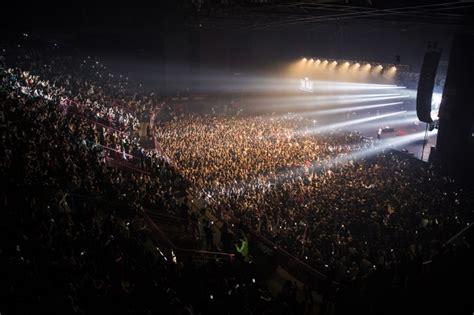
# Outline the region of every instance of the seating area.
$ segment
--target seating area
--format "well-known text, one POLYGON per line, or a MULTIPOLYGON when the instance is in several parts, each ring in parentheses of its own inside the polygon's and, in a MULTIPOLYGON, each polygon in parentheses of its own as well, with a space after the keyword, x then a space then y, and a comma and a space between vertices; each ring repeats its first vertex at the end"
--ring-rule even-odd
POLYGON ((385 150, 362 158, 356 153, 374 148, 378 144, 355 133, 337 131, 327 134, 312 134, 300 117, 289 115, 250 116, 245 114, 231 116, 185 112, 167 121, 153 121, 151 131, 157 144, 151 149, 141 145, 146 139, 141 132, 160 113, 163 97, 141 93, 139 85, 111 73, 97 59, 70 55, 53 45, 42 49, 4 44, 4 64, 0 69, 0 102, 4 120, 0 145, 0 172, 5 185, 0 194, 2 206, 0 265, 4 275, 0 289, 0 314, 65 313, 262 314, 313 314, 314 292, 324 301, 316 307, 318 314, 341 314, 355 310, 371 314, 386 311, 389 298, 404 298, 416 288, 426 287, 420 280, 422 265, 463 254, 463 244, 449 240, 472 224, 474 199, 451 178, 440 174, 437 169, 392 150, 385 150), (277 293, 269 288, 270 266, 261 264, 262 248, 256 245, 260 237, 269 248, 285 251, 289 264, 278 263, 278 267, 290 270, 291 265, 306 265, 325 276, 319 287, 297 276, 304 289, 287 280, 277 293), (242 244, 248 240, 248 255, 242 244))
POLYGON ((1 140, 2 156, 1 174, 6 181, 2 196, 2 245, 1 258, 2 269, 8 271, 1 285, 1 309, 7 313, 87 313, 110 312, 179 314, 196 312, 233 304, 236 315, 246 308, 270 308, 274 300, 253 294, 247 303, 240 300, 254 291, 265 297, 268 293, 255 280, 251 282, 249 266, 212 261, 198 262, 169 260, 152 240, 143 214, 148 210, 188 220, 187 206, 184 202, 186 183, 166 161, 155 152, 145 152, 134 139, 135 119, 131 114, 122 119, 121 107, 106 97, 95 104, 73 87, 50 72, 44 77, 16 68, 6 68, 1 73, 1 109, 7 123, 1 140), (189 283, 201 283, 201 290, 190 290, 189 283), (105 119, 100 113, 113 113, 105 119), (215 279, 226 280, 216 284, 215 279), (121 164, 109 163, 118 160, 121 164))

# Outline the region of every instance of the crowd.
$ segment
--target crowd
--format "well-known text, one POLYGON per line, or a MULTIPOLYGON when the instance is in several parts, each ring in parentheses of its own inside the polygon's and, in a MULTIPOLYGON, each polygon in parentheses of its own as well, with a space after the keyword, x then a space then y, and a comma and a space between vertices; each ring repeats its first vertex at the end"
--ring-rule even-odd
POLYGON ((241 220, 295 256, 320 270, 336 283, 353 283, 382 273, 387 275, 385 285, 404 284, 422 262, 427 261, 439 253, 444 242, 468 224, 472 218, 472 210, 463 191, 455 186, 449 177, 439 176, 430 166, 421 166, 406 156, 389 151, 358 159, 351 159, 351 153, 372 148, 375 144, 354 133, 313 134, 303 127, 301 119, 294 116, 229 117, 189 115, 191 117, 172 120, 157 127, 157 133, 165 151, 177 164, 182 173, 191 179, 224 220, 234 219, 241 220))
POLYGON ((404 156, 388 151, 370 157, 351 159, 351 154, 375 146, 359 134, 338 132, 313 134, 309 124, 297 115, 228 116, 181 114, 155 124, 153 132, 161 150, 146 150, 139 140, 144 123, 159 112, 162 102, 158 97, 140 92, 140 87, 112 74, 95 58, 63 57, 56 44, 48 48, 5 47, 0 70, 0 95, 3 117, 0 172, 6 186, 1 193, 2 211, 1 230, 3 242, 0 253, 2 270, 7 271, 1 286, 0 312, 24 313, 39 312, 71 313, 126 312, 190 314, 202 312, 219 313, 225 308, 229 314, 302 313, 292 285, 287 283, 277 299, 272 298, 260 282, 249 258, 232 264, 212 261, 201 265, 191 260, 168 261, 151 240, 143 214, 150 210, 196 222, 197 236, 205 239, 207 249, 213 249, 213 231, 203 218, 193 216, 186 201, 189 193, 207 201, 224 224, 223 250, 252 254, 252 243, 243 235, 236 249, 226 223, 239 221, 241 226, 256 231, 295 256, 327 275, 330 283, 339 285, 340 306, 349 298, 361 298, 359 292, 374 292, 386 283, 403 286, 421 263, 436 256, 444 242, 470 222, 472 213, 464 194, 446 177, 437 175, 432 168, 415 164, 404 156))
POLYGON ((101 82, 85 82, 78 73, 76 77, 58 75, 56 65, 63 65, 53 55, 45 59, 52 63, 35 72, 30 59, 12 62, 14 66, 0 68, 0 99, 2 118, 1 156, 0 173, 5 182, 1 194, 2 207, 0 260, 1 268, 4 272, 0 289, 0 313, 30 314, 34 312, 63 314, 72 313, 145 313, 190 314, 227 309, 230 314, 263 313, 283 307, 285 299, 276 300, 272 297, 253 273, 250 265, 210 260, 204 263, 181 259, 169 260, 151 239, 149 227, 145 224, 144 213, 149 210, 186 219, 189 215, 186 200, 186 182, 159 152, 143 150, 136 135, 138 116, 145 116, 149 113, 147 105, 137 105, 137 97, 126 97, 124 92, 107 91, 101 82), (130 108, 141 109, 130 112, 130 108))

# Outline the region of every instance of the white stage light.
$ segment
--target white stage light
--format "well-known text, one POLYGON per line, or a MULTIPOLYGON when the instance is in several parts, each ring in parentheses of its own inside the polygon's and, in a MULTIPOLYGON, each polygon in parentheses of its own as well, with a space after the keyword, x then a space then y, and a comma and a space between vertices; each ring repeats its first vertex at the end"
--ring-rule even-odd
POLYGON ((381 115, 364 118, 336 123, 330 124, 328 125, 315 128, 310 132, 313 133, 320 133, 329 132, 329 131, 355 125, 360 124, 371 121, 381 119, 383 118, 402 114, 408 112, 406 111, 398 111, 400 112, 395 112, 381 115))
POLYGON ((391 106, 403 104, 403 102, 393 102, 391 103, 387 103, 371 105, 363 106, 349 107, 333 109, 325 110, 323 110, 312 112, 316 115, 321 115, 334 114, 348 112, 358 111, 376 108, 391 106))

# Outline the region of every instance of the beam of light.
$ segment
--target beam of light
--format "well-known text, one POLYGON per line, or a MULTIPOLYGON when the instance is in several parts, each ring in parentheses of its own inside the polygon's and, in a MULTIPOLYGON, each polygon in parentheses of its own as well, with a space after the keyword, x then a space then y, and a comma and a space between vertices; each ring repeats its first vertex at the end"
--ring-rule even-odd
MULTIPOLYGON (((379 101, 397 100, 401 100, 409 97, 410 96, 396 94, 392 96, 388 96, 384 95, 375 97, 374 95, 369 95, 361 97, 356 96, 348 97, 342 95, 340 96, 316 96, 312 98, 299 99, 292 98, 285 100, 277 100, 273 103, 274 105, 283 104, 286 106, 293 107, 297 106, 312 107, 314 110, 318 108, 321 109, 330 109, 339 107, 343 107, 349 105, 367 103, 371 103, 379 101)), ((304 85, 310 81, 302 81, 302 85, 300 89, 309 88, 313 88, 315 87, 304 85)), ((264 99, 262 102, 264 103, 269 101, 264 99)))
POLYGON ((382 65, 379 65, 373 68, 371 73, 374 75, 380 75, 382 73, 383 67, 382 65))
POLYGON ((308 100, 325 100, 323 101, 332 100, 353 99, 366 98, 387 97, 398 96, 403 97, 407 97, 397 93, 385 93, 383 94, 346 94, 336 95, 310 96, 310 98, 305 98, 308 100))
POLYGON ((316 95, 310 94, 302 95, 294 96, 296 95, 273 96, 266 96, 262 97, 256 96, 245 98, 249 101, 265 102, 278 103, 292 104, 307 103, 317 101, 327 101, 349 99, 369 98, 384 97, 401 96, 406 97, 401 94, 397 93, 384 93, 382 94, 352 94, 330 95, 316 95))
MULTIPOLYGON (((386 117, 395 116, 393 115, 398 115, 408 112, 405 110, 403 111, 395 112, 381 115, 364 118, 346 121, 331 124, 319 127, 309 129, 309 133, 312 134, 323 133, 333 131, 331 130, 339 129, 354 125, 361 124, 371 121, 385 118, 386 117)), ((303 134, 308 134, 308 131, 302 131, 303 134)))
MULTIPOLYGON (((297 90, 294 85, 298 86, 299 80, 284 78, 286 79, 267 77, 243 76, 236 77, 234 76, 204 76, 200 79, 203 87, 205 87, 210 91, 214 90, 229 91, 237 91, 246 90, 247 92, 260 91, 264 92, 276 91, 280 92, 285 91, 293 91, 297 90)), ((402 86, 383 84, 377 84, 357 83, 334 81, 312 80, 315 91, 342 91, 344 90, 353 91, 359 90, 406 89, 402 86)))
MULTIPOLYGON (((425 131, 419 132, 403 136, 398 136, 382 140, 371 148, 355 152, 344 157, 343 161, 355 160, 368 157, 369 156, 374 155, 387 149, 400 147, 411 143, 417 141, 424 139, 425 135, 425 131)), ((435 129, 426 136, 429 137, 437 134, 438 129, 435 129)))
POLYGON ((389 69, 384 72, 384 78, 387 79, 393 79, 393 78, 396 74, 397 70, 398 69, 394 66, 390 67, 389 69))
POLYGON ((308 92, 316 92, 314 91, 323 92, 335 91, 339 92, 342 91, 373 90, 377 90, 406 89, 406 87, 402 86, 383 84, 356 83, 346 82, 331 81, 319 80, 310 80, 311 82, 312 90, 308 92))
POLYGON ((341 64, 338 68, 338 72, 342 75, 348 74, 347 73, 347 72, 350 66, 349 62, 345 62, 341 64))
POLYGON ((313 100, 310 100, 305 104, 310 105, 321 105, 334 106, 352 104, 356 104, 387 100, 408 98, 408 96, 401 95, 397 95, 395 96, 372 97, 341 99, 318 100, 317 98, 313 100))
POLYGON ((321 85, 316 84, 314 87, 313 91, 347 91, 366 90, 370 90, 391 89, 405 89, 405 87, 403 86, 398 86, 388 87, 372 85, 363 85, 359 86, 355 85, 331 85, 327 84, 321 85))
POLYGON ((291 107, 302 105, 311 105, 317 103, 330 103, 335 101, 344 100, 352 100, 356 101, 361 98, 366 99, 369 103, 373 98, 388 97, 400 97, 400 94, 392 93, 394 94, 353 94, 334 96, 336 95, 316 96, 311 95, 299 96, 293 96, 271 97, 255 97, 247 98, 247 101, 252 102, 259 103, 263 104, 268 103, 276 105, 281 104, 291 107))
POLYGON ((390 97, 394 97, 394 101, 402 101, 404 97, 400 98, 401 94, 358 94, 334 96, 314 96, 310 94, 303 96, 293 96, 271 97, 252 97, 247 99, 248 103, 259 107, 266 106, 273 108, 277 107, 281 108, 285 107, 289 110, 296 109, 305 109, 310 111, 319 110, 339 108, 349 105, 366 103, 366 105, 370 105, 371 102, 381 102, 378 100, 390 100, 390 97))
POLYGON ((348 107, 333 109, 316 111, 310 114, 320 115, 324 115, 341 113, 359 111, 363 110, 376 108, 385 107, 403 104, 403 102, 394 102, 390 103, 387 103, 371 105, 364 106, 348 107))
POLYGON ((364 79, 364 80, 368 78, 371 71, 371 65, 369 64, 364 64, 366 65, 362 65, 358 70, 357 73, 356 73, 359 78, 364 79))
POLYGON ((337 85, 350 86, 366 86, 385 87, 389 88, 392 87, 397 87, 397 85, 391 84, 387 84, 367 83, 347 82, 342 81, 314 80, 315 82, 320 83, 324 83, 337 86, 337 85))
POLYGON ((406 86, 401 86, 390 84, 376 84, 364 83, 344 82, 338 81, 316 80, 312 80, 315 90, 322 91, 330 91, 353 90, 367 90, 390 89, 406 89, 406 86))
POLYGON ((326 77, 330 77, 330 78, 334 77, 335 72, 336 74, 337 64, 338 64, 337 61, 332 61, 328 66, 327 68, 326 77))
MULTIPOLYGON (((416 113, 414 113, 408 117, 396 119, 389 119, 371 122, 366 124, 364 124, 358 127, 357 130, 368 130, 375 129, 383 127, 394 127, 399 126, 414 125, 412 126, 419 124, 418 117, 417 119, 416 113)), ((405 113, 408 114, 409 112, 405 113)))
MULTIPOLYGON (((294 78, 251 75, 226 75, 219 73, 202 74, 199 78, 200 85, 203 91, 210 92, 216 91, 223 92, 240 92, 244 91, 249 92, 291 92, 298 91, 299 80, 294 78)), ((391 90, 392 94, 396 90, 405 89, 405 87, 391 84, 380 84, 358 83, 343 81, 336 81, 312 80, 314 82, 313 86, 315 87, 314 91, 319 92, 359 91, 364 91, 369 94, 371 90, 381 93, 381 90, 391 90)), ((169 76, 170 86, 183 80, 198 80, 195 76, 187 74, 182 76, 169 76)), ((299 77, 307 76, 311 79, 311 74, 306 74, 299 77)))

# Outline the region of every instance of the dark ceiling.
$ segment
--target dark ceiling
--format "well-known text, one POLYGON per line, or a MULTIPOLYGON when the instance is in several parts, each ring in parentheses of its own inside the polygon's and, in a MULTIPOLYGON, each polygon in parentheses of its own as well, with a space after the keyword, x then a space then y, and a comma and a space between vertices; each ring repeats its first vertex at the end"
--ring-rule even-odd
POLYGON ((450 28, 462 27, 472 29, 472 22, 474 14, 474 0, 453 1, 387 0, 274 0, 161 0, 138 6, 134 3, 116 4, 77 2, 48 6, 41 3, 26 5, 20 2, 12 3, 5 11, 0 23, 5 30, 19 27, 42 28, 90 28, 95 29, 102 28, 143 29, 194 27, 216 29, 242 28, 247 29, 268 29, 289 28, 303 25, 307 28, 316 27, 321 24, 342 23, 374 23, 393 26, 428 25, 450 28))
POLYGON ((238 27, 263 29, 287 27, 304 24, 308 27, 323 23, 351 21, 376 22, 389 22, 399 25, 424 24, 437 25, 445 27, 466 27, 471 28, 474 14, 474 1, 407 1, 351 0, 332 0, 328 1, 318 0, 301 1, 263 0, 192 0, 192 7, 198 22, 203 27, 238 27))

